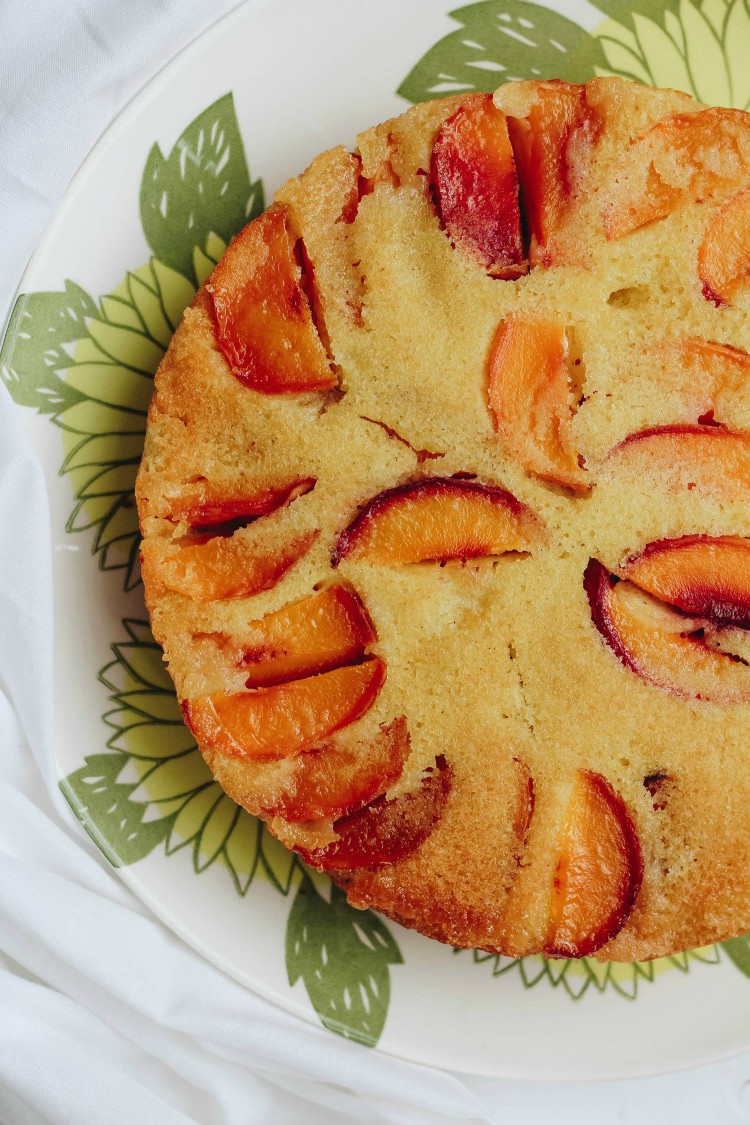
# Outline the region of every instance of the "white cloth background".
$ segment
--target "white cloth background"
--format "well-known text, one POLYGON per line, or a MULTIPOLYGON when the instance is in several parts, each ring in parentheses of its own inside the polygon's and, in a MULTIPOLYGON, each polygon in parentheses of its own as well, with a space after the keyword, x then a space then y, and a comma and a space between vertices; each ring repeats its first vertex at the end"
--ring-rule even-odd
MULTIPOLYGON (((0 777, 0 1122, 4 1125, 157 1125, 345 1122, 432 1124, 452 1120, 532 1125, 630 1122, 729 1125, 750 1121, 750 1057, 664 1078, 605 1084, 538 1085, 466 1078, 393 1060, 296 1021, 229 980, 176 939, 135 900, 68 816, 53 782, 51 702, 51 582, 44 481, 19 416, 3 391, 0 395, 0 777)), ((7 311, 23 268, 79 163, 117 111, 181 46, 233 6, 238 0, 0 0, 0 322, 7 311)))

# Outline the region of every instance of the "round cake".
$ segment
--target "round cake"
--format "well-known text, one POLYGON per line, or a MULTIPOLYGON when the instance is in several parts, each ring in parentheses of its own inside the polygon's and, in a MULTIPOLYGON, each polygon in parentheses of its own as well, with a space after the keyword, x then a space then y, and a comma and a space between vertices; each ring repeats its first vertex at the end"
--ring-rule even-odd
POLYGON ((496 92, 427 102, 319 157, 236 237, 187 310, 157 373, 137 491, 146 602, 187 722, 219 784, 309 864, 330 873, 355 907, 371 907, 440 941, 507 954, 641 960, 730 937, 750 927, 750 157, 750 115, 612 78, 580 86, 554 81, 507 83, 496 92))

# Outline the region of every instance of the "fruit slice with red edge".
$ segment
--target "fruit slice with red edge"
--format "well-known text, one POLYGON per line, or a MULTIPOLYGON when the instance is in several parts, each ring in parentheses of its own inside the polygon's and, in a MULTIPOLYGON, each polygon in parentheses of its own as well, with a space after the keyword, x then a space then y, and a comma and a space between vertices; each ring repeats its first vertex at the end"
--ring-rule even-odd
POLYGON ((631 144, 625 157, 627 164, 615 171, 615 186, 602 212, 606 237, 612 241, 647 224, 664 218, 684 203, 723 195, 746 182, 750 173, 750 115, 733 109, 710 108, 699 112, 669 115, 658 122, 631 144), (631 168, 641 181, 636 188, 628 173, 631 168))
POLYGON ((572 203, 590 155, 599 138, 602 124, 598 111, 588 104, 586 87, 557 80, 534 83, 532 98, 524 115, 509 114, 508 127, 521 187, 522 208, 530 236, 529 257, 532 265, 551 266, 561 256, 554 240, 572 203))
POLYGON ((519 845, 525 844, 535 805, 535 790, 533 778, 527 765, 519 759, 515 758, 516 771, 518 780, 517 799, 514 817, 514 832, 519 845))
POLYGON ((567 335, 565 327, 556 321, 531 320, 519 314, 512 314, 500 325, 490 349, 488 371, 488 400, 496 432, 505 450, 528 471, 544 479, 578 491, 586 491, 590 487, 586 472, 581 468, 572 438, 567 335))
POLYGON ((274 686, 240 693, 211 695, 182 703, 184 718, 199 743, 225 755, 245 759, 280 759, 301 753, 362 716, 374 702, 385 680, 385 665, 379 658, 373 657, 360 664, 339 668, 319 675, 274 686))
POLYGON ((665 364, 667 378, 676 381, 685 400, 686 410, 700 419, 718 412, 722 418, 732 409, 733 397, 750 383, 750 354, 732 346, 699 337, 684 337, 657 341, 648 350, 665 364))
POLYGON ((285 780, 283 792, 273 801, 262 806, 261 811, 267 817, 279 816, 289 822, 296 822, 343 817, 369 804, 395 784, 401 775, 410 751, 410 742, 406 720, 402 717, 381 728, 376 734, 366 737, 355 737, 351 729, 341 731, 326 742, 300 754, 294 759, 292 771, 285 780))
POLYGON ((592 955, 618 933, 632 912, 643 879, 643 862, 640 844, 634 825, 623 799, 601 774, 581 769, 577 773, 567 808, 552 893, 551 922, 544 951, 547 956, 577 958, 592 955))
POLYGON ((493 277, 507 279, 517 278, 528 270, 522 240, 518 195, 518 180, 505 115, 494 106, 491 95, 479 95, 469 98, 439 129, 431 155, 431 184, 441 221, 451 241, 464 253, 473 258, 493 277))
POLYGON ((257 391, 270 394, 327 390, 336 386, 337 382, 314 322, 305 286, 311 281, 304 276, 296 240, 290 228, 287 209, 281 205, 273 205, 268 211, 246 226, 232 242, 205 285, 212 299, 217 341, 234 375, 245 385, 257 391))
POLYGON ((347 586, 337 584, 291 604, 245 627, 240 638, 240 662, 248 688, 270 686, 313 675, 361 660, 367 646, 376 640, 375 630, 358 595, 347 586))
POLYGON ((381 797, 364 808, 333 823, 338 838, 324 847, 309 851, 298 849, 303 859, 311 866, 324 871, 346 871, 395 863, 414 853, 429 836, 442 814, 451 789, 452 769, 443 757, 438 757, 435 766, 425 773, 418 787, 391 800, 381 797))
POLYGON ((336 566, 344 559, 387 565, 493 556, 513 551, 527 552, 544 537, 541 523, 529 509, 504 489, 470 480, 450 478, 427 478, 381 493, 368 502, 351 524, 340 534, 333 553, 332 565, 336 566))
POLYGON ((255 519, 282 508, 313 489, 316 483, 315 478, 300 478, 281 485, 267 487, 249 495, 229 495, 225 489, 213 488, 207 485, 174 501, 170 505, 168 518, 175 523, 185 523, 194 531, 226 536, 255 519))
POLYGON ((669 483, 675 483, 685 488, 717 493, 729 497, 750 497, 750 433, 733 431, 717 425, 678 425, 650 428, 631 434, 611 450, 606 459, 610 471, 627 470, 636 474, 639 481, 647 473, 669 483))
POLYGON ((750 701, 750 670, 730 654, 710 646, 704 634, 705 621, 699 617, 690 617, 657 600, 629 581, 620 581, 596 560, 591 559, 584 574, 584 585, 588 598, 593 622, 608 648, 624 666, 661 690, 683 698, 702 700, 725 705, 750 701))
POLYGON ((698 253, 698 273, 704 297, 718 306, 729 302, 742 282, 750 275, 750 187, 741 192, 718 210, 712 217, 707 226, 698 253))
POLYGON ((750 629, 750 539, 731 536, 688 535, 680 538, 662 540, 651 543, 640 553, 626 560, 618 573, 654 596, 688 614, 706 618, 715 624, 724 624, 750 629))
POLYGON ((298 534, 270 552, 250 543, 238 531, 228 537, 217 535, 203 541, 181 547, 151 563, 151 552, 157 544, 153 540, 144 542, 142 549, 143 566, 147 574, 153 565, 154 579, 173 591, 198 601, 221 600, 250 596, 274 586, 292 566, 304 556, 317 536, 317 531, 298 534))

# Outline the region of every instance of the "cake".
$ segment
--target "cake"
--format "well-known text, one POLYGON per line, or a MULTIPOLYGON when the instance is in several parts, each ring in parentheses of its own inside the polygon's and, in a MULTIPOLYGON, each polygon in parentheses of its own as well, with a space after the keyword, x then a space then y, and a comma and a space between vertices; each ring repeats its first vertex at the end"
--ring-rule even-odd
POLYGON ((330 873, 355 907, 371 908, 440 941, 507 954, 643 960, 734 936, 750 926, 750 285, 750 115, 616 79, 597 79, 583 86, 554 81, 507 83, 494 93, 436 99, 361 134, 354 152, 335 147, 279 190, 271 207, 239 233, 188 308, 157 373, 137 489, 146 603, 189 727, 219 785, 311 866, 330 873))

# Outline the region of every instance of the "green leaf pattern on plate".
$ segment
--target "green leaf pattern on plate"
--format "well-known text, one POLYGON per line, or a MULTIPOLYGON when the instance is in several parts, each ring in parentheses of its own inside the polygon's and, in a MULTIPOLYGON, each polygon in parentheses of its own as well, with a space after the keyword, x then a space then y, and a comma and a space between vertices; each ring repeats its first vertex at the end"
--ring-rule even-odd
MULTIPOLYGON (((139 201, 144 232, 153 256, 98 302, 71 280, 62 291, 22 294, 16 303, 0 353, 0 376, 16 402, 49 417, 62 431, 65 456, 60 470, 71 482, 75 500, 67 527, 70 533, 88 532, 101 568, 123 570, 127 591, 138 584, 138 529, 133 493, 153 375, 184 310, 236 232, 265 207, 262 181, 251 182, 231 94, 225 95, 188 124, 167 156, 154 144, 142 178, 139 201)), ((123 637, 112 646, 114 659, 99 675, 113 703, 103 718, 109 733, 106 751, 86 756, 84 764, 61 782, 62 790, 87 831, 114 865, 135 863, 163 846, 166 855, 189 852, 196 874, 218 863, 227 870, 238 893, 243 896, 258 875, 286 895, 296 886, 287 926, 286 963, 290 986, 301 980, 323 1025, 369 1046, 382 1034, 390 996, 390 966, 403 960, 387 925, 376 915, 351 910, 341 890, 310 873, 255 820, 232 803, 213 780, 182 720, 162 656, 145 620, 124 619, 123 637)), ((746 107, 750 104, 750 0, 597 0, 604 19, 593 35, 551 8, 519 0, 482 0, 449 13, 459 27, 431 46, 397 91, 414 102, 455 92, 490 91, 511 78, 561 77, 577 82, 608 73, 682 88, 709 102, 746 107)), ((686 972, 694 962, 717 963, 720 946, 644 964, 626 965, 530 958, 516 960, 474 951, 475 962, 490 963, 493 978, 517 974, 526 988, 543 981, 575 998, 607 989, 634 999, 640 986, 671 967, 686 972)), ((723 942, 725 955, 750 977, 750 937, 723 942)))
POLYGON ((70 281, 66 281, 64 291, 53 293, 32 293, 20 295, 14 307, 0 351, 0 376, 16 402, 45 414, 55 415, 81 401, 82 396, 60 376, 72 363, 68 347, 86 335, 86 320, 97 312, 95 302, 82 288, 70 281))
POLYGON ((156 143, 151 149, 141 182, 140 209, 144 233, 156 257, 199 285, 201 272, 194 256, 196 247, 205 248, 211 238, 216 236, 225 243, 251 218, 264 210, 264 195, 261 181, 250 182, 241 135, 234 111, 232 95, 228 94, 207 108, 182 132, 167 158, 156 143))
POLYGON ((376 1044, 382 1032, 390 1000, 390 965, 403 963, 399 949, 383 920, 370 911, 357 911, 348 906, 344 892, 334 885, 318 890, 309 874, 304 873, 293 902, 288 921, 286 937, 286 963, 290 986, 302 979, 314 1008, 324 1026, 348 1038, 369 1046, 376 1044))
POLYGON ((88 532, 101 569, 123 571, 126 591, 139 584, 137 516, 133 493, 155 372, 186 306, 222 254, 231 236, 264 208, 262 182, 251 183, 231 94, 226 95, 207 109, 184 130, 166 159, 154 145, 141 181, 140 202, 145 234, 155 256, 145 265, 128 273, 122 283, 97 303, 83 289, 68 280, 62 292, 22 294, 17 301, 0 355, 0 375, 16 401, 48 415, 63 430, 65 455, 61 470, 70 479, 76 499, 66 527, 69 532, 88 532))
MULTIPOLYGON (((110 733, 107 743, 110 754, 96 757, 109 759, 99 802, 76 808, 86 828, 95 838, 104 836, 109 828, 107 793, 124 805, 127 822, 141 824, 148 838, 135 858, 142 858, 164 841, 167 854, 189 848, 195 872, 202 872, 217 860, 227 869, 239 894, 245 894, 256 875, 264 876, 285 894, 289 891, 296 858, 265 832, 261 823, 237 807, 212 778, 189 730, 184 724, 159 645, 154 640, 147 620, 123 620, 125 639, 112 645, 114 660, 100 672, 100 681, 107 689, 113 706, 103 716, 110 733)), ((120 851, 120 835, 109 850, 114 863, 133 863, 130 850, 120 851)), ((104 763, 97 759, 96 768, 102 770, 104 763)), ((85 781, 78 779, 77 794, 85 781)))
POLYGON ((602 47, 606 62, 596 66, 596 73, 602 75, 612 74, 650 84, 680 89, 707 103, 744 109, 750 108, 750 67, 748 63, 748 45, 750 41, 750 7, 747 0, 681 0, 667 8, 654 4, 642 10, 624 11, 603 23, 594 33, 602 47))
POLYGON ((474 92, 491 92, 506 81, 558 77, 571 81, 584 81, 593 75, 595 67, 605 62, 601 44, 577 24, 550 8, 520 0, 485 0, 452 11, 449 16, 462 26, 435 44, 415 66, 399 88, 398 93, 414 103, 451 94, 474 92))
POLYGON ((541 981, 545 981, 554 988, 562 988, 572 1000, 579 1000, 591 989, 600 993, 610 988, 625 999, 636 999, 639 983, 652 982, 662 973, 670 969, 687 972, 693 963, 715 964, 719 962, 718 946, 708 946, 648 962, 621 963, 613 962, 599 962, 591 958, 576 960, 556 960, 537 956, 515 959, 473 950, 474 961, 479 964, 490 963, 493 977, 517 974, 524 988, 532 988, 541 981))

